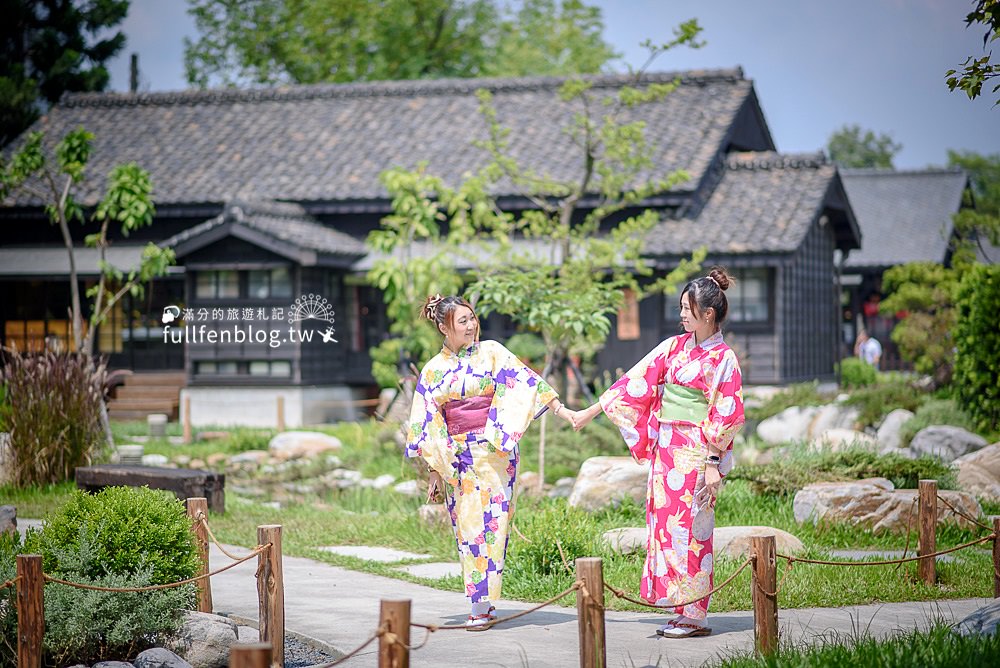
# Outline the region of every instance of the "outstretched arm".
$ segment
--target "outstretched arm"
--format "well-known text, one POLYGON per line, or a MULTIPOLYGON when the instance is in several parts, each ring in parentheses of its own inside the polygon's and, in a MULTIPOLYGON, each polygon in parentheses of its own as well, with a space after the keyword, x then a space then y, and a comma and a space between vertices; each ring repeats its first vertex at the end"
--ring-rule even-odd
POLYGON ((575 430, 579 431, 596 417, 602 410, 600 402, 596 402, 592 405, 579 411, 569 411, 571 414, 571 421, 575 430))

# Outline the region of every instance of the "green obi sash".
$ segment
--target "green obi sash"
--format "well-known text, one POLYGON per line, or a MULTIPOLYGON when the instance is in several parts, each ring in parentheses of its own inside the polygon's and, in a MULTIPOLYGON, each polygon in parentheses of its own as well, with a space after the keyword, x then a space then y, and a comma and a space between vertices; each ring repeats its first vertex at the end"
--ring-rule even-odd
POLYGON ((663 387, 661 405, 657 415, 660 422, 684 421, 696 424, 700 423, 708 417, 708 404, 703 392, 700 390, 679 385, 666 383, 663 387))

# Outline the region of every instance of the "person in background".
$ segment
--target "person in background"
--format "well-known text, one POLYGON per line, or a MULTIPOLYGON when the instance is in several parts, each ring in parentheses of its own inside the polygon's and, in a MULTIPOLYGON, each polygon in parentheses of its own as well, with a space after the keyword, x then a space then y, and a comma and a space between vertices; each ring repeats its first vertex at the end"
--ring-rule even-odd
POLYGON ((865 328, 859 330, 858 336, 855 342, 854 351, 855 355, 863 360, 878 370, 880 362, 882 354, 882 347, 879 341, 873 337, 869 336, 865 328))

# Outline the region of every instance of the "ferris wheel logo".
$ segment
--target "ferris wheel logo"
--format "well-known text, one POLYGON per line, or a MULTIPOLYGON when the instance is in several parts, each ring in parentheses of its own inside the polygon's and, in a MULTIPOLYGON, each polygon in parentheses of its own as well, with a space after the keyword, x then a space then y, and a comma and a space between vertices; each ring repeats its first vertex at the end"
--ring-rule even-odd
POLYGON ((289 308, 288 321, 290 324, 307 320, 317 320, 332 323, 334 322, 334 310, 329 302, 321 295, 309 293, 301 295, 289 308))

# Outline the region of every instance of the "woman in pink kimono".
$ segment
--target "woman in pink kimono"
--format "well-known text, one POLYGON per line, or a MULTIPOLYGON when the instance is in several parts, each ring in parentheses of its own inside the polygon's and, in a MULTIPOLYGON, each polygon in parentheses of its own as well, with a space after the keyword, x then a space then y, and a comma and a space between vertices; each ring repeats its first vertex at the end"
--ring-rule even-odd
POLYGON ((479 323, 470 305, 463 298, 434 296, 425 303, 423 315, 435 323, 445 338, 441 352, 425 365, 418 378, 411 411, 405 456, 423 458, 430 467, 428 501, 443 492, 454 530, 466 592, 472 607, 467 623, 469 630, 483 630, 495 618, 493 605, 500 597, 509 530, 514 508, 514 491, 519 457, 518 442, 532 419, 549 408, 569 422, 569 415, 550 386, 502 345, 494 341, 478 341, 479 323))
POLYGON ((709 601, 707 594, 713 587, 713 541, 715 501, 722 479, 732 468, 732 440, 744 421, 741 373, 736 356, 723 339, 720 328, 729 308, 725 292, 732 280, 722 268, 713 268, 709 275, 687 283, 680 296, 681 323, 686 333, 664 340, 601 396, 598 403, 571 416, 578 430, 603 410, 620 430, 636 462, 651 462, 647 495, 648 552, 641 583, 642 598, 659 606, 694 601, 674 609, 678 616, 656 631, 665 638, 709 635, 706 619, 709 601))

